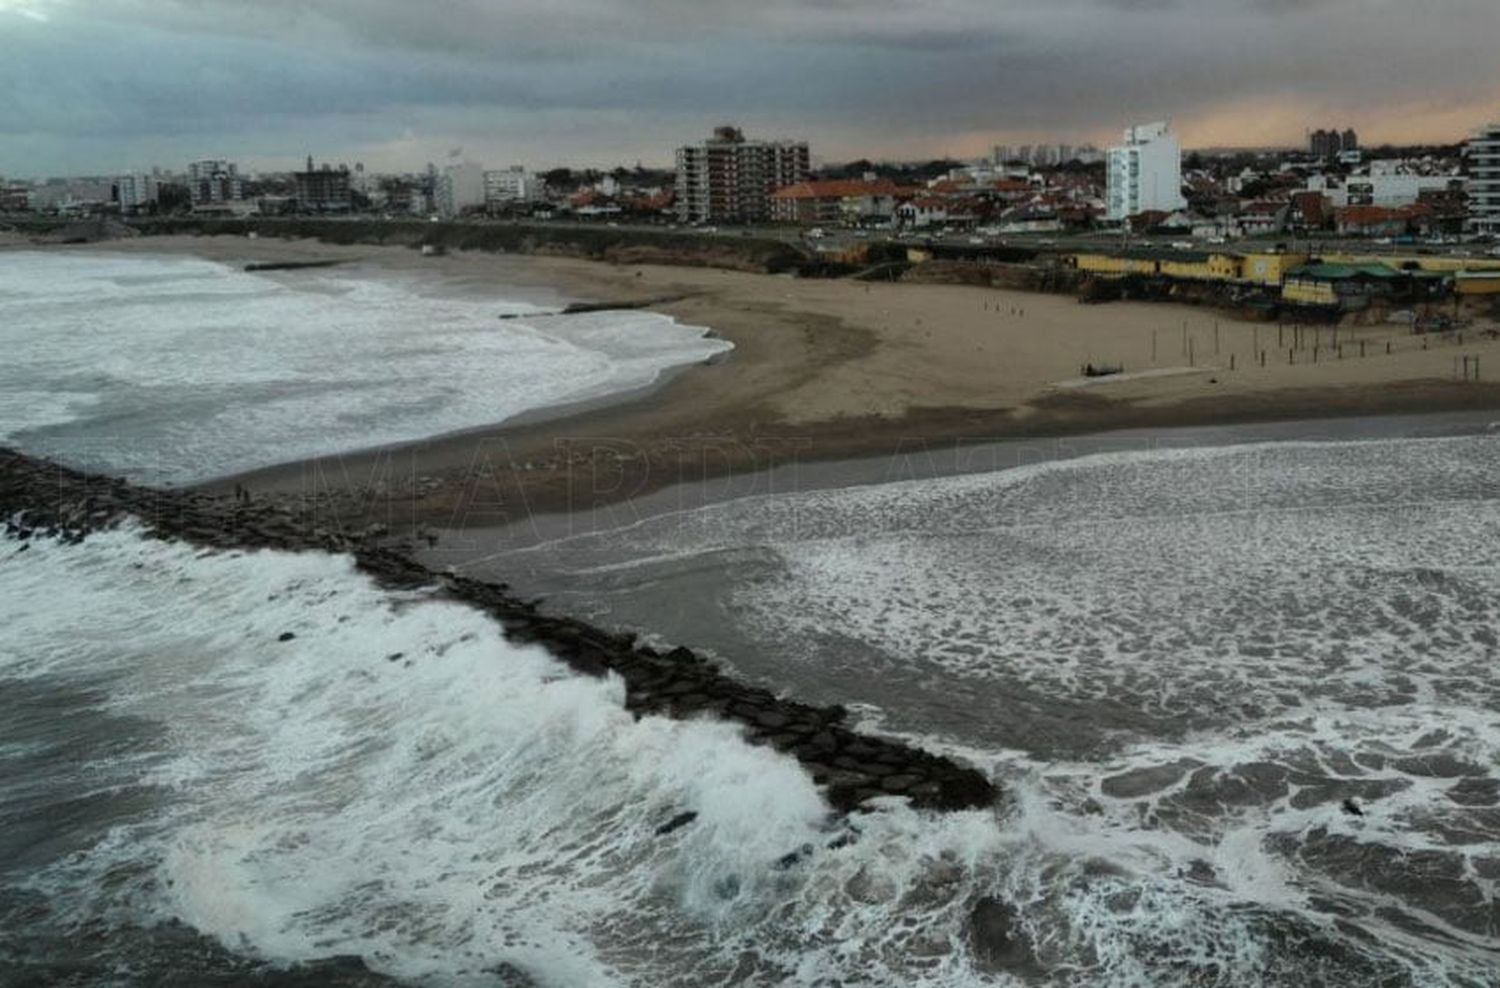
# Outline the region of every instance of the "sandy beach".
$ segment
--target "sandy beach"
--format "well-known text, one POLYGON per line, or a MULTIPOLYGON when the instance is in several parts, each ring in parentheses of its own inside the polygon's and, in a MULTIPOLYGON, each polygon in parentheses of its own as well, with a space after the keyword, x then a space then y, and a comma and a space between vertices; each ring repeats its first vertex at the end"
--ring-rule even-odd
POLYGON ((1469 327, 1463 338, 1411 335, 1400 324, 1334 331, 1238 321, 1226 313, 1180 305, 1129 303, 1082 305, 1072 297, 945 285, 872 284, 677 267, 612 265, 564 258, 463 253, 428 258, 406 248, 220 237, 151 237, 66 249, 191 254, 228 263, 338 259, 359 274, 423 272, 436 291, 530 293, 537 299, 621 300, 684 296, 653 308, 734 342, 729 358, 681 370, 647 392, 625 400, 402 446, 271 468, 219 482, 265 492, 377 488, 370 514, 445 527, 500 524, 524 514, 572 510, 621 500, 678 482, 784 463, 888 454, 917 444, 1147 427, 1400 412, 1500 408, 1500 385, 1455 380, 1455 357, 1478 357, 1486 375, 1500 374, 1500 346, 1487 326, 1469 327), (1084 378, 1085 364, 1122 367, 1117 376, 1084 378))

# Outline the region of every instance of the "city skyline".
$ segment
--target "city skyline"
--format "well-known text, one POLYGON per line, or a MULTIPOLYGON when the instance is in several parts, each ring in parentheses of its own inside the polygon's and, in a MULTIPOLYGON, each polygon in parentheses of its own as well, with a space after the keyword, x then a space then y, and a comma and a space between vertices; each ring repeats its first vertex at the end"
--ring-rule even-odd
POLYGON ((1043 8, 950 0, 914 10, 895 3, 824 0, 764 3, 754 9, 672 0, 449 3, 436 10, 374 0, 240 5, 221 0, 146 3, 142 0, 0 0, 0 35, 8 45, 0 85, 14 103, 0 118, 0 174, 32 177, 136 171, 214 156, 235 159, 246 170, 292 170, 307 152, 380 171, 412 171, 456 148, 486 164, 605 166, 634 162, 669 167, 673 148, 725 122, 774 138, 808 140, 821 160, 984 157, 993 145, 1064 141, 1109 146, 1132 120, 1170 118, 1185 147, 1298 146, 1325 120, 1356 128, 1364 143, 1454 143, 1500 115, 1500 80, 1486 49, 1500 25, 1500 9, 1479 0, 1443 0, 1423 8, 1366 0, 1216 0, 1192 5, 1174 0, 1060 0, 1043 8))

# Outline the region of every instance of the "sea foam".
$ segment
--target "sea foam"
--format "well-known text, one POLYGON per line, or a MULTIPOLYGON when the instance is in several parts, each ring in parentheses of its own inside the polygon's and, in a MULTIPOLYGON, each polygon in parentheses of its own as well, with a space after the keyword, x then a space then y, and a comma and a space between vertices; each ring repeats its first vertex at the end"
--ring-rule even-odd
POLYGON ((170 256, 5 252, 0 273, 0 440, 24 451, 149 482, 189 482, 295 459, 406 441, 500 422, 526 411, 643 388, 669 368, 704 360, 732 346, 660 314, 638 311, 547 316, 536 306, 495 295, 437 293, 418 277, 344 268, 257 275, 205 260, 170 256))

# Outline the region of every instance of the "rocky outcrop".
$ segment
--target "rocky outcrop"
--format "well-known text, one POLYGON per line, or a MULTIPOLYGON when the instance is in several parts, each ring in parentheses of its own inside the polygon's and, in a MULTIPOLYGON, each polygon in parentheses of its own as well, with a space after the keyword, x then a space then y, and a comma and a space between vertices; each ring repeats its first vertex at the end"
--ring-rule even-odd
POLYGON ((134 516, 154 535, 214 548, 349 552, 362 571, 391 588, 433 587, 494 617, 512 640, 539 644, 577 671, 591 675, 618 674, 626 687, 626 707, 637 715, 654 714, 683 718, 707 715, 740 723, 750 743, 768 745, 798 759, 839 810, 852 810, 873 798, 899 796, 919 807, 948 810, 989 806, 997 796, 990 781, 975 769, 898 742, 860 734, 847 726, 843 708, 811 706, 734 680, 701 655, 683 646, 663 652, 637 643, 633 636, 613 634, 572 619, 546 614, 502 585, 431 571, 383 540, 379 526, 355 532, 309 526, 287 503, 136 486, 118 478, 87 474, 0 448, 0 513, 7 535, 20 545, 5 552, 25 552, 31 538, 43 535, 80 543, 92 532, 134 516))

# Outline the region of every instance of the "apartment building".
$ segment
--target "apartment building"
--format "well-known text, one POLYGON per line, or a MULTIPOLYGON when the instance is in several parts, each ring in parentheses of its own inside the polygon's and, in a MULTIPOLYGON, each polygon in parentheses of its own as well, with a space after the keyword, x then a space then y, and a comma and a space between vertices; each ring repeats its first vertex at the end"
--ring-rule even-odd
POLYGON ((1122 145, 1109 149, 1106 168, 1107 192, 1106 197, 1107 219, 1121 221, 1144 211, 1153 210, 1171 213, 1187 207, 1182 192, 1181 147, 1166 122, 1158 122, 1126 128, 1122 145))
POLYGON ((466 210, 482 206, 486 203, 486 172, 480 164, 467 161, 446 165, 437 179, 435 190, 436 209, 443 216, 449 218, 458 216, 466 210))
POLYGON ((242 187, 235 163, 221 159, 206 159, 189 163, 187 172, 189 191, 194 207, 220 204, 242 200, 242 187))
POLYGON ((301 212, 324 213, 338 213, 351 211, 352 203, 350 173, 347 167, 342 166, 336 169, 325 163, 319 167, 314 166, 313 158, 309 156, 306 162, 306 170, 294 173, 297 207, 301 212))
POLYGON ((518 165, 504 169, 484 171, 484 202, 489 205, 512 203, 532 202, 540 197, 542 181, 539 176, 518 165))
POLYGON ((1468 143, 1465 165, 1468 181, 1468 227, 1474 233, 1500 236, 1500 122, 1494 122, 1478 130, 1468 143))
POLYGON ((115 181, 115 198, 122 211, 134 212, 156 201, 158 192, 158 181, 152 176, 138 173, 120 176, 115 181))
POLYGON ((676 153, 676 205, 678 220, 687 223, 719 222, 732 223, 763 222, 771 215, 771 192, 806 180, 811 165, 807 142, 747 140, 737 127, 718 127, 711 138, 699 144, 680 147, 676 153))

